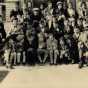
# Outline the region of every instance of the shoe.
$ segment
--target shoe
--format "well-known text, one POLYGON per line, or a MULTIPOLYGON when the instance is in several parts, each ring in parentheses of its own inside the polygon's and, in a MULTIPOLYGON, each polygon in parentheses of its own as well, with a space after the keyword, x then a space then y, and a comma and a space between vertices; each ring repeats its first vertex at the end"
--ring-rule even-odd
POLYGON ((83 64, 79 64, 79 67, 77 68, 81 69, 83 66, 83 64))

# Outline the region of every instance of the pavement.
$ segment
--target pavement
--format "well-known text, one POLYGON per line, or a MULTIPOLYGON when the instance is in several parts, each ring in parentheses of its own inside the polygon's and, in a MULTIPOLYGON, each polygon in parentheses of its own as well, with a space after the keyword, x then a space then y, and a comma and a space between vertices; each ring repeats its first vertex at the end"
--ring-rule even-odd
MULTIPOLYGON (((51 66, 47 65, 45 66, 37 66, 33 67, 23 66, 15 67, 15 69, 11 70, 9 68, 9 74, 7 76, 0 85, 0 88, 88 88, 88 67, 84 67, 83 69, 78 69, 78 65, 67 65, 55 66, 51 66)), ((5 69, 3 70, 8 70, 4 67, 2 68, 1 66, 0 70, 5 69)))

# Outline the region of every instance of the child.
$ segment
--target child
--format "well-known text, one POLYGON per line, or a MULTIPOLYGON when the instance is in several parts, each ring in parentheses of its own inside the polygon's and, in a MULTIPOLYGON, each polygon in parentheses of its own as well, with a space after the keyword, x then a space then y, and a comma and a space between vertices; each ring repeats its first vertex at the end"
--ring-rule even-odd
POLYGON ((6 67, 9 68, 13 68, 13 60, 15 55, 14 50, 14 43, 12 39, 8 39, 5 44, 5 48, 4 46, 5 51, 4 56, 6 64, 6 67))

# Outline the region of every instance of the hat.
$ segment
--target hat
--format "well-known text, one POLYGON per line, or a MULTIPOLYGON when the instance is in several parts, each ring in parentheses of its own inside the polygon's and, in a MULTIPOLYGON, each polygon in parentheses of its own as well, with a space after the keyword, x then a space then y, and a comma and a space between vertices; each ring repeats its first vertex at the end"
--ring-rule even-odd
POLYGON ((57 4, 57 5, 62 4, 62 1, 58 1, 57 4))
POLYGON ((39 8, 33 8, 33 11, 39 11, 39 8))

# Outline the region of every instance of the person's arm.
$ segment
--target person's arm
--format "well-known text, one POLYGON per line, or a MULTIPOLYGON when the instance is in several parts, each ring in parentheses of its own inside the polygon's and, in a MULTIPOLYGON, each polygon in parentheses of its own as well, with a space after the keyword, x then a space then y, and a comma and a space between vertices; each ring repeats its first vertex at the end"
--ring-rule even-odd
POLYGON ((82 58, 83 56, 83 49, 82 51, 83 47, 83 45, 80 41, 78 44, 79 56, 79 58, 82 58))

